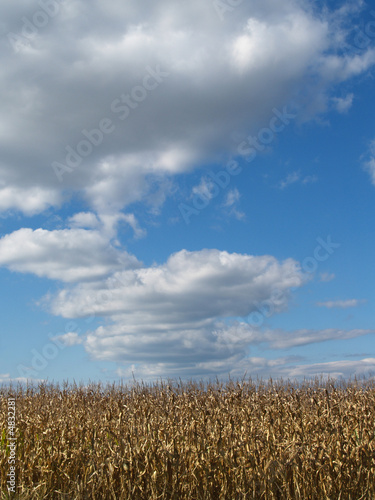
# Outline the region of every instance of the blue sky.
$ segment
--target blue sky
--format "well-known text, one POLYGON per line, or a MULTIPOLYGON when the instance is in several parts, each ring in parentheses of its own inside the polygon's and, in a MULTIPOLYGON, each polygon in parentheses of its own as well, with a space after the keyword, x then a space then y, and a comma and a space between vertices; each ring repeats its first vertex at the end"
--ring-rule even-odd
POLYGON ((5 0, 0 7, 1 31, 0 212, 1 382, 32 380, 101 380, 173 378, 258 377, 304 378, 318 376, 349 377, 375 373, 374 285, 375 133, 374 117, 375 11, 366 2, 326 2, 324 7, 308 1, 193 1, 178 7, 173 0, 105 3, 99 0, 89 6, 81 0, 24 1, 21 5, 5 0))

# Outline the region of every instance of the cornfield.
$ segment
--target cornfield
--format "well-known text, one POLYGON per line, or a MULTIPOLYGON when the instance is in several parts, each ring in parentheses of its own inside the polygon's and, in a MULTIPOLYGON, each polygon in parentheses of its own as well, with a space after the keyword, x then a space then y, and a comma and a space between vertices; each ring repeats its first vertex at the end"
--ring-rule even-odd
POLYGON ((1 431, 0 463, 1 477, 1 499, 143 499, 147 500, 166 499, 239 499, 375 499, 375 384, 372 380, 341 382, 317 380, 302 383, 249 381, 209 382, 160 382, 152 384, 111 385, 43 384, 32 386, 2 387, 0 415, 1 431), (15 423, 16 449, 15 472, 16 494, 7 492, 7 475, 9 471, 8 400, 13 397, 15 401, 15 423))

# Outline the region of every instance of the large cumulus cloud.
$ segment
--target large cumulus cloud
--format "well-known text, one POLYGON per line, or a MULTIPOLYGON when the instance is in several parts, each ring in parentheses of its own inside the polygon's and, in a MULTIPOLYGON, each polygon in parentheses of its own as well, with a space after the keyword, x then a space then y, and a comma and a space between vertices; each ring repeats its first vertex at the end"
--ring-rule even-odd
POLYGON ((170 370, 177 364, 183 368, 189 366, 197 367, 197 363, 209 360, 221 360, 245 354, 255 330, 248 325, 244 334, 240 335, 236 332, 231 338, 225 336, 236 317, 245 317, 266 301, 272 299, 274 311, 278 312, 287 309, 292 289, 302 286, 306 279, 297 263, 291 259, 281 262, 270 256, 257 257, 214 250, 204 250, 196 252, 181 251, 171 256, 165 264, 118 272, 105 280, 78 284, 72 289, 60 291, 51 301, 51 308, 54 313, 68 318, 77 318, 91 315, 108 318, 106 324, 85 335, 84 347, 96 359, 118 362, 122 364, 137 363, 144 367, 164 362, 169 363, 170 370))
POLYGON ((359 54, 336 54, 337 44, 345 39, 345 32, 337 20, 349 15, 344 9, 334 15, 327 13, 313 13, 309 2, 273 0, 242 2, 221 20, 212 2, 193 1, 186 3, 172 0, 127 2, 82 1, 56 2, 59 12, 27 39, 27 43, 13 50, 8 33, 23 35, 25 18, 31 20, 40 7, 31 1, 20 4, 4 0, 0 7, 3 37, 0 46, 1 74, 0 78, 1 100, 0 144, 2 155, 0 166, 1 177, 7 189, 0 205, 0 210, 15 209, 29 214, 44 210, 50 205, 59 206, 71 190, 81 193, 96 211, 120 210, 132 201, 144 199, 158 175, 171 175, 220 158, 222 154, 236 154, 236 146, 231 139, 234 129, 245 135, 260 129, 269 118, 272 109, 294 98, 301 107, 309 103, 304 112, 311 115, 322 110, 325 95, 331 84, 344 80, 367 69, 375 61, 372 49, 359 54), (54 161, 65 163, 68 145, 74 149, 85 136, 81 133, 97 127, 105 117, 113 122, 102 142, 71 172, 65 174, 61 186, 51 166, 54 161), (146 94, 141 90, 150 71, 163 73, 163 78, 146 80, 146 94), (120 103, 129 94, 131 99, 127 112, 120 112, 120 103), (34 195, 20 196, 26 189, 34 195))

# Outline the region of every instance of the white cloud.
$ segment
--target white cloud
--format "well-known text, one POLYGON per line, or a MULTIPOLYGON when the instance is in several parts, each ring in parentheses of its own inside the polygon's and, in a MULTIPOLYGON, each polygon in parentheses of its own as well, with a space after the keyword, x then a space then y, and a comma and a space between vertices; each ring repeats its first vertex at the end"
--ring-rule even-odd
POLYGON ((77 345, 81 345, 84 341, 84 339, 74 332, 68 332, 68 333, 58 336, 52 338, 52 340, 56 340, 62 343, 67 347, 69 347, 77 345))
MULTIPOLYGON (((263 18, 256 14, 248 19, 245 29, 235 37, 232 46, 232 56, 236 67, 244 73, 274 64, 280 69, 285 68, 288 73, 299 73, 308 58, 314 57, 316 50, 322 50, 327 44, 327 24, 314 22, 301 10, 297 9, 282 13, 280 17, 267 17, 263 18), (283 50, 278 58, 274 57, 280 46, 282 40, 283 50), (292 62, 287 60, 287 54, 293 58, 292 62)), ((286 7, 291 8, 291 2, 286 7)))
MULTIPOLYGON (((26 384, 28 381, 28 379, 24 377, 13 377, 8 373, 4 374, 0 374, 0 385, 3 384, 7 386, 11 384, 18 384, 18 383, 22 384, 26 384)), ((33 379, 34 382, 40 382, 43 380, 39 379, 33 379)))
POLYGON ((359 55, 357 54, 352 56, 348 54, 342 56, 336 55, 330 55, 321 59, 321 73, 324 78, 329 81, 335 81, 338 83, 360 74, 375 64, 375 50, 371 48, 359 55))
POLYGON ((317 305, 321 307, 332 308, 340 308, 344 309, 354 307, 356 307, 366 302, 366 300, 352 299, 347 300, 327 301, 322 302, 318 302, 317 305))
POLYGON ((76 214, 68 219, 68 225, 70 228, 91 229, 96 229, 98 230, 109 239, 116 236, 118 227, 121 222, 124 222, 132 228, 137 239, 146 236, 146 231, 140 228, 137 220, 134 214, 130 213, 125 214, 123 213, 114 213, 112 212, 102 213, 98 216, 91 212, 82 212, 76 214))
POLYGON ((303 358, 296 356, 277 357, 272 359, 252 356, 244 357, 234 355, 225 359, 216 361, 206 360, 198 363, 194 366, 188 366, 162 362, 155 364, 146 364, 142 365, 135 363, 127 367, 119 367, 116 372, 118 376, 131 378, 133 373, 137 380, 153 380, 166 374, 171 377, 199 378, 217 376, 223 378, 229 375, 234 378, 243 376, 267 380, 271 377, 274 379, 297 380, 301 381, 315 378, 332 379, 368 376, 374 376, 375 368, 375 358, 366 358, 355 361, 342 360, 318 363, 307 363, 303 358))
POLYGON ((80 212, 69 218, 68 222, 69 226, 73 228, 90 229, 97 229, 100 225, 100 221, 94 213, 90 212, 80 212))
POLYGON ((375 158, 371 158, 368 162, 367 161, 366 168, 369 173, 371 177, 372 184, 375 185, 375 158))
POLYGON ((299 182, 305 185, 317 182, 318 178, 314 175, 302 177, 301 172, 299 171, 295 171, 290 173, 289 173, 285 179, 281 181, 280 180, 279 186, 278 184, 279 189, 283 190, 287 187, 298 182, 299 182))
POLYGON ((226 207, 231 207, 237 203, 240 199, 241 196, 237 188, 236 188, 229 190, 229 192, 228 192, 225 200, 223 206, 226 207))
POLYGON ((192 197, 197 196, 201 199, 206 200, 211 200, 214 196, 214 187, 216 190, 218 189, 210 178, 202 177, 200 183, 192 188, 192 197))
POLYGON ((375 332, 372 330, 363 330, 359 329, 349 330, 331 329, 319 330, 315 330, 301 329, 303 330, 298 330, 287 332, 280 330, 267 331, 264 335, 263 342, 267 342, 271 348, 278 349, 287 349, 293 347, 305 345, 322 342, 330 340, 342 340, 360 337, 375 332))
MULTIPOLYGON (((186 320, 200 321, 220 317, 247 315, 255 301, 265 300, 275 288, 279 289, 285 306, 289 288, 301 286, 305 279, 297 262, 289 258, 281 264, 272 256, 257 257, 214 250, 205 250, 194 252, 183 250, 171 256, 164 265, 118 272, 103 282, 85 283, 56 297, 53 306, 53 311, 66 317, 77 317, 95 314, 133 315, 136 320, 136 324, 153 326, 159 323, 184 324, 186 320), (98 301, 98 297, 105 292, 112 299, 98 301), (156 317, 160 318, 155 322, 156 317)), ((132 321, 126 321, 127 327, 131 329, 132 321)))
POLYGON ((221 330, 219 327, 216 332, 217 337, 229 347, 232 351, 235 347, 249 345, 249 346, 263 344, 269 349, 285 349, 332 340, 342 340, 354 338, 374 333, 374 330, 365 330, 361 329, 347 330, 333 329, 315 330, 303 329, 290 331, 286 331, 281 329, 262 329, 253 327, 246 323, 238 323, 232 326, 223 325, 221 330))
POLYGON ((51 188, 47 189, 42 187, 34 186, 26 187, 26 188, 19 186, 5 186, 3 182, 0 185, 0 212, 11 210, 23 212, 25 215, 30 216, 42 212, 50 207, 59 207, 62 203, 63 199, 62 195, 58 191, 51 188))
POLYGON ((375 371, 375 358, 367 358, 357 361, 348 361, 344 360, 321 363, 301 365, 298 365, 292 368, 285 370, 290 378, 301 378, 306 377, 308 378, 318 376, 324 376, 332 378, 347 378, 355 376, 367 376, 371 374, 373 375, 375 371))
MULTIPOLYGON (((342 378, 369 376, 373 376, 375 371, 375 358, 366 358, 352 361, 344 360, 316 363, 309 363, 301 358, 294 356, 287 356, 271 359, 256 357, 251 357, 239 359, 233 359, 227 364, 222 363, 221 367, 227 366, 227 373, 223 369, 222 374, 230 373, 232 377, 241 376, 245 373, 249 376, 258 377, 280 379, 300 380, 309 379, 317 377, 330 378, 342 378)), ((201 369, 205 368, 208 375, 212 375, 218 367, 212 366, 203 363, 201 369)))
POLYGON ((229 216, 233 216, 238 220, 242 220, 246 217, 244 212, 240 211, 237 207, 239 203, 241 196, 237 188, 234 188, 229 190, 222 205, 224 210, 229 216))
POLYGON ((367 161, 365 161, 364 166, 365 170, 370 174, 371 181, 374 186, 375 186, 375 138, 370 144, 369 153, 369 157, 367 161))
MULTIPOLYGON (((332 340, 342 340, 355 338, 374 333, 374 330, 341 330, 337 329, 284 331, 280 330, 262 330, 245 323, 239 323, 231 326, 219 321, 197 330, 187 330, 168 334, 164 331, 139 334, 138 341, 135 335, 125 335, 123 330, 115 329, 109 330, 105 328, 99 329, 88 337, 85 347, 95 358, 106 360, 115 360, 126 367, 119 368, 118 374, 131 375, 131 371, 143 377, 173 376, 180 373, 185 376, 220 375, 225 376, 229 373, 235 375, 244 374, 262 376, 295 377, 300 369, 302 378, 304 367, 289 366, 291 362, 302 359, 295 356, 280 357, 276 359, 258 358, 250 355, 254 347, 260 345, 269 350, 287 349, 332 340)), ((317 373, 313 364, 311 377, 317 373)), ((325 372, 330 371, 326 365, 325 372)))
POLYGON ((290 185, 295 183, 299 181, 301 177, 301 176, 300 172, 294 171, 296 172, 289 173, 286 178, 285 180, 280 181, 279 186, 280 189, 282 190, 289 186, 290 185))
POLYGON ((323 282, 327 282, 331 281, 335 278, 335 274, 334 273, 330 273, 326 272, 324 273, 320 273, 320 281, 323 282))
POLYGON ((347 113, 348 111, 351 107, 353 102, 354 94, 350 93, 345 97, 344 98, 338 97, 333 97, 332 100, 336 109, 339 113, 347 113))
MULTIPOLYGON (((145 0, 139 0, 135 5, 114 0, 104 10, 102 2, 88 3, 82 0, 60 4, 60 13, 28 40, 28 46, 16 54, 7 42, 0 46, 1 75, 0 146, 2 151, 0 211, 19 210, 30 215, 61 204, 67 193, 81 195, 95 213, 119 212, 134 201, 145 200, 156 184, 165 185, 161 179, 218 161, 225 156, 236 154, 236 147, 231 138, 234 129, 251 135, 268 123, 274 107, 282 107, 292 98, 300 107, 301 116, 313 116, 323 110, 318 103, 323 102, 334 84, 366 71, 375 61, 375 51, 371 48, 358 55, 338 55, 338 31, 342 43, 346 34, 337 21, 348 19, 351 14, 342 8, 334 16, 326 10, 315 15, 305 2, 265 0, 242 3, 221 22, 212 3, 193 0, 176 8, 175 0, 163 0, 152 5, 145 0), (66 163, 67 146, 77 151, 78 144, 107 117, 112 122, 102 139, 73 171, 64 173, 61 184, 50 165, 55 161, 66 163)), ((22 33, 22 16, 32 17, 35 12, 35 5, 3 0, 0 7, 3 33, 22 33)), ((342 109, 350 104, 348 96, 337 104, 342 109)))
POLYGON ((312 176, 308 176, 304 177, 301 181, 303 185, 308 184, 314 183, 318 181, 318 177, 315 175, 310 175, 312 176))
POLYGON ((0 266, 4 266, 13 271, 35 274, 40 277, 45 277, 66 282, 73 282, 100 278, 108 275, 117 269, 131 268, 138 267, 140 264, 135 257, 124 251, 120 251, 111 246, 108 240, 97 231, 93 231, 81 229, 70 229, 49 231, 41 229, 35 230, 24 228, 0 238, 0 266))
POLYGON ((137 239, 142 238, 146 236, 146 232, 144 229, 140 228, 137 220, 134 214, 121 214, 120 220, 122 220, 128 224, 133 230, 134 234, 137 239))
MULTIPOLYGON (((278 289, 278 299, 275 303, 275 313, 287 309, 291 289, 303 285, 304 278, 298 264, 291 259, 281 262, 270 256, 257 257, 210 250, 197 252, 181 251, 171 256, 165 264, 151 267, 118 272, 106 280, 80 284, 72 288, 60 291, 50 302, 52 313, 68 318, 95 316, 108 318, 108 323, 87 334, 84 346, 94 359, 114 361, 124 364, 138 364, 151 366, 161 363, 171 363, 171 371, 177 363, 181 368, 194 367, 204 360, 219 361, 233 356, 228 350, 228 342, 215 332, 225 330, 226 321, 239 316, 245 317, 257 308, 259 303, 269 299, 278 289)), ((244 340, 239 343, 237 337, 232 343, 232 349, 236 355, 243 356, 244 340)))

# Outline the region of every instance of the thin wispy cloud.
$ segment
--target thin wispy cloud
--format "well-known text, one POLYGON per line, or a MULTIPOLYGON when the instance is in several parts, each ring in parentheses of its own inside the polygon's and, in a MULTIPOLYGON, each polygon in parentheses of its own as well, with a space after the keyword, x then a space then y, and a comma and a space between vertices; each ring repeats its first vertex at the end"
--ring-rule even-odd
POLYGON ((329 282, 335 279, 335 275, 336 274, 332 273, 325 272, 320 274, 320 281, 323 282, 329 282))
POLYGON ((231 207, 237 203, 238 203, 241 197, 241 196, 237 188, 233 188, 235 189, 232 189, 228 192, 225 200, 223 204, 224 207, 231 207))
POLYGON ((241 195, 238 189, 234 187, 234 189, 229 190, 222 205, 222 207, 226 213, 230 216, 232 216, 238 220, 242 220, 246 217, 245 213, 241 211, 238 207, 241 199, 241 195))
POLYGON ((294 184, 299 181, 300 181, 301 176, 300 172, 296 171, 295 172, 289 173, 286 178, 279 183, 278 187, 282 190, 293 184, 294 184))
POLYGON ((302 176, 301 172, 299 171, 295 171, 290 173, 286 176, 286 178, 279 182, 278 187, 279 189, 283 190, 293 184, 300 183, 304 185, 314 183, 318 181, 318 177, 314 175, 306 176, 302 176))
POLYGON ((341 300, 331 301, 319 302, 316 304, 320 307, 325 307, 329 309, 334 308, 339 308, 344 309, 357 307, 362 304, 366 303, 366 300, 352 299, 348 299, 350 300, 341 300))
POLYGON ((59 336, 53 337, 53 340, 60 342, 66 346, 66 347, 70 347, 83 344, 84 340, 84 338, 79 336, 80 335, 76 332, 69 332, 67 333, 59 336))
POLYGON ((364 162, 364 166, 365 170, 369 173, 372 184, 375 186, 375 138, 370 144, 369 150, 367 155, 367 159, 364 162))
POLYGON ((202 177, 200 183, 192 188, 192 196, 197 195, 200 199, 205 200, 210 200, 214 197, 215 193, 214 192, 215 186, 212 180, 205 177, 202 177))
POLYGON ((343 97, 333 97, 332 100, 334 104, 335 109, 340 113, 347 113, 352 106, 353 102, 354 94, 350 93, 347 96, 343 97))

